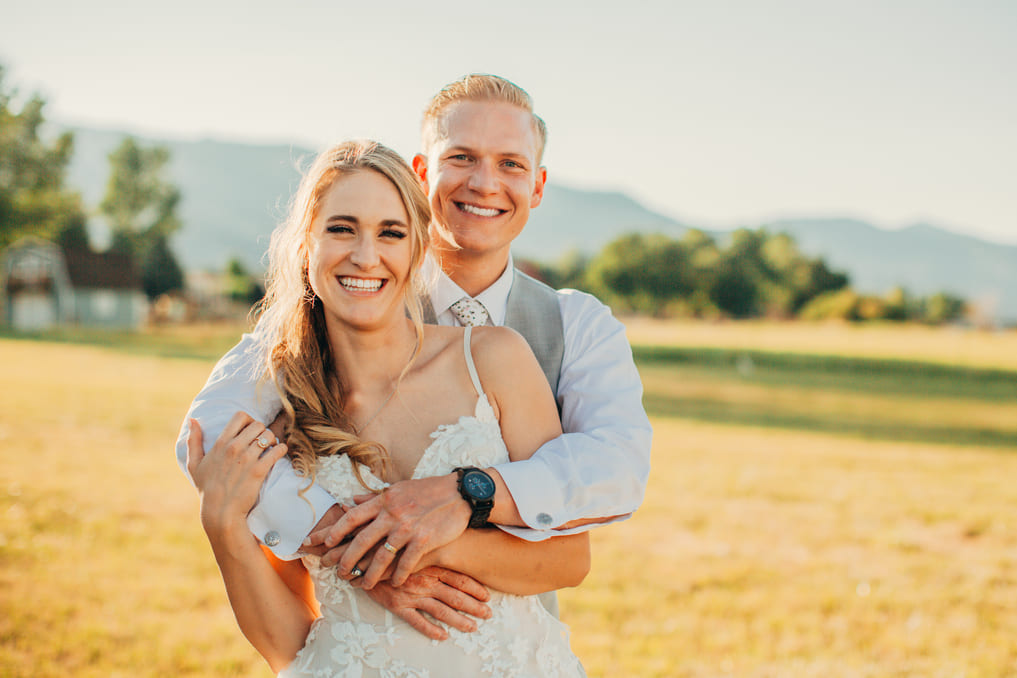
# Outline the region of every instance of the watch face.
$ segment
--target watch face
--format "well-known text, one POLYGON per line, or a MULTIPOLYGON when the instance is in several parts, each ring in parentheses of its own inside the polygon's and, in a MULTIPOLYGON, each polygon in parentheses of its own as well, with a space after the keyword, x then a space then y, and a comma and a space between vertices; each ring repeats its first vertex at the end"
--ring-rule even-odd
POLYGON ((490 499, 495 493, 495 485, 493 481, 487 474, 477 471, 470 471, 465 474, 463 478, 463 486, 466 492, 471 496, 477 499, 483 500, 490 499))

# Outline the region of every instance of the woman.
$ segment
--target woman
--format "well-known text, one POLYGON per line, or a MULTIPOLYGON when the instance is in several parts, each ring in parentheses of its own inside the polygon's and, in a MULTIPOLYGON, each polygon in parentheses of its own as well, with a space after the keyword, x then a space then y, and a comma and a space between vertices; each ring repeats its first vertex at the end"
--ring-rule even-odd
POLYGON ((429 205, 411 169, 391 150, 371 142, 349 142, 320 155, 301 184, 288 221, 272 235, 268 292, 261 322, 267 346, 267 373, 280 387, 284 412, 281 433, 289 443, 270 446, 275 436, 239 412, 206 457, 201 454, 200 431, 193 421, 188 468, 202 496, 201 516, 241 630, 275 670, 287 676, 580 675, 578 662, 568 647, 567 630, 529 594, 579 584, 589 568, 589 545, 586 533, 529 544, 496 530, 468 530, 461 538, 430 555, 425 563, 463 572, 492 587, 491 617, 470 634, 449 630, 449 641, 434 644, 312 556, 284 563, 264 554, 246 527, 246 515, 257 499, 259 486, 275 460, 288 453, 298 469, 342 500, 402 479, 450 473, 456 467, 483 466, 526 458, 561 431, 551 391, 525 340, 509 329, 424 326, 421 321, 419 269, 428 244, 429 205))

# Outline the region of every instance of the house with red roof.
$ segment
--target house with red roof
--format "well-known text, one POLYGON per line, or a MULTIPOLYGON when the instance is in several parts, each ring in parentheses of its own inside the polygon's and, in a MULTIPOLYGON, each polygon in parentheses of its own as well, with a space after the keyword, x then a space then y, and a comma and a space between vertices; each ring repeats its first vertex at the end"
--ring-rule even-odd
POLYGON ((27 331, 72 325, 118 329, 132 329, 144 324, 148 311, 148 302, 143 290, 140 276, 129 256, 109 252, 99 253, 85 247, 64 248, 57 244, 36 238, 26 238, 15 243, 4 251, 1 266, 0 291, 2 295, 2 313, 0 319, 4 325, 18 330, 27 331))

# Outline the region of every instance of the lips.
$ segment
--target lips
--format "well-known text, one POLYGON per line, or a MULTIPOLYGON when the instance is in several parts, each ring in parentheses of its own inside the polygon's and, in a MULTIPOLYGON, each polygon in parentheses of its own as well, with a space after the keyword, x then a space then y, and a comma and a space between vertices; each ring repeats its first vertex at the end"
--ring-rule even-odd
POLYGON ((382 279, 369 279, 343 276, 338 278, 339 283, 348 291, 361 292, 374 292, 379 290, 383 285, 385 281, 382 279))
POLYGON ((502 209, 484 207, 463 202, 455 202, 456 206, 462 211, 472 215, 483 217, 495 217, 507 211, 502 209))

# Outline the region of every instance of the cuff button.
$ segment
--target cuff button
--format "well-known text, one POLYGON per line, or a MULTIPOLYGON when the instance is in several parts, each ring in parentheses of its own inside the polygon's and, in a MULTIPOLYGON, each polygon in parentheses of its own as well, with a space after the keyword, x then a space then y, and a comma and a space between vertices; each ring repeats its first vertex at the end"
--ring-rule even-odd
POLYGON ((274 531, 270 531, 264 535, 263 541, 266 546, 273 547, 278 545, 281 540, 278 532, 274 531))
POLYGON ((541 512, 536 517, 537 521, 540 525, 548 527, 552 525, 552 518, 548 513, 541 512))

